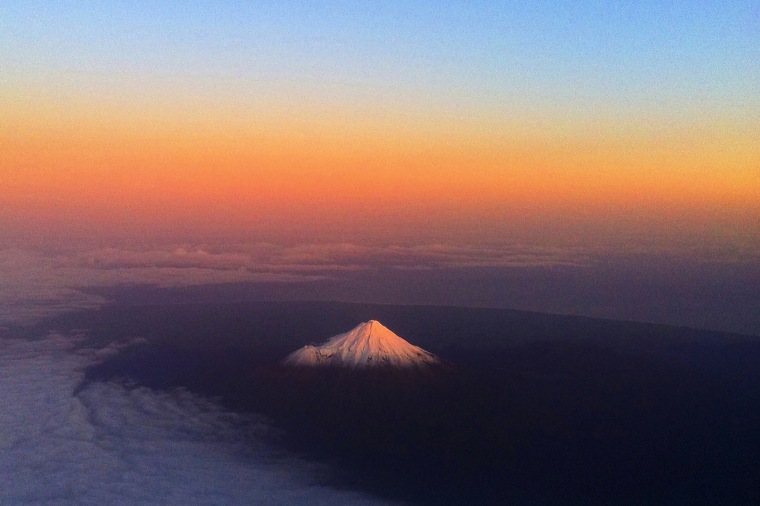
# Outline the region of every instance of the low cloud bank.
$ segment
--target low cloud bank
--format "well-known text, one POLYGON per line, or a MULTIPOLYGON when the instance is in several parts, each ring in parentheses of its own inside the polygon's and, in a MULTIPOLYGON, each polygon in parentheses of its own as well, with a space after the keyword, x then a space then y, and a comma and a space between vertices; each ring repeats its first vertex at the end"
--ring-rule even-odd
POLYGON ((38 341, 0 340, 0 461, 0 504, 100 505, 105 504, 253 504, 264 505, 311 504, 376 504, 380 502, 356 494, 320 486, 312 479, 319 469, 294 457, 275 452, 264 443, 262 436, 270 429, 261 419, 241 417, 184 391, 168 393, 110 383, 93 383, 73 396, 82 376, 83 368, 101 355, 118 352, 118 346, 104 351, 76 349, 76 338, 52 335, 38 341))
POLYGON ((60 246, 56 248, 0 247, 0 327, 31 323, 62 312, 97 307, 108 302, 102 295, 117 287, 184 288, 167 292, 198 293, 194 287, 217 285, 230 298, 258 297, 293 300, 341 300, 403 304, 433 304, 498 307, 673 324, 759 334, 757 281, 760 277, 760 251, 751 247, 683 247, 672 249, 636 244, 614 250, 602 247, 509 245, 451 245, 443 244, 374 246, 345 243, 282 245, 263 243, 185 243, 141 245, 129 244, 108 247, 60 246))
POLYGON ((401 270, 446 269, 469 267, 516 267, 566 265, 583 265, 589 262, 589 255, 578 249, 517 246, 492 247, 456 246, 438 244, 414 246, 363 246, 345 243, 285 246, 262 243, 216 245, 166 245, 138 248, 64 248, 56 250, 13 248, 0 249, 0 323, 24 323, 66 311, 96 307, 106 301, 100 296, 87 292, 86 288, 137 285, 172 287, 238 282, 283 283, 318 281, 335 277, 340 273, 386 268, 401 270))

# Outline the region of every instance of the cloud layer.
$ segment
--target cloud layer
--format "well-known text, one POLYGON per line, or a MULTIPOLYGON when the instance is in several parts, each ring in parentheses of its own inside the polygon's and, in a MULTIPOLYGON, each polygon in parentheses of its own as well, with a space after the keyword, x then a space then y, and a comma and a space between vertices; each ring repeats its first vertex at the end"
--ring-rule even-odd
POLYGON ((59 335, 53 335, 35 342, 0 339, 0 457, 0 504, 100 505, 105 504, 248 504, 271 505, 304 504, 375 504, 380 502, 359 495, 320 486, 313 480, 319 469, 294 457, 275 452, 262 441, 262 435, 270 429, 262 420, 235 415, 184 391, 167 393, 109 383, 94 383, 75 395, 71 395, 82 378, 82 368, 98 356, 97 350, 77 350, 73 339, 59 335))
POLYGON ((343 272, 352 272, 383 268, 402 270, 447 269, 469 267, 517 267, 563 265, 583 265, 589 262, 589 255, 580 249, 515 246, 505 247, 470 247, 435 244, 414 246, 364 246, 346 243, 284 246, 265 243, 252 244, 198 245, 179 244, 144 247, 70 248, 54 250, 14 248, 0 249, 0 322, 25 322, 64 311, 92 307, 106 302, 102 297, 86 292, 86 288, 131 285, 154 285, 160 287, 171 287, 235 282, 284 283, 316 281, 338 276, 343 272))
POLYGON ((72 246, 40 248, 0 246, 0 334, 8 325, 29 323, 65 311, 96 307, 108 302, 103 294, 117 292, 110 288, 147 286, 163 288, 198 287, 185 290, 168 290, 163 293, 193 293, 202 298, 203 285, 219 285, 215 296, 233 300, 254 298, 276 300, 334 300, 404 304, 433 304, 499 307, 676 324, 758 334, 757 280, 760 275, 760 250, 753 247, 680 246, 675 250, 653 244, 646 246, 634 241, 629 247, 613 250, 602 247, 555 247, 520 245, 466 245, 432 244, 378 246, 340 243, 282 245, 266 243, 162 243, 142 245, 127 242, 106 247, 72 246))

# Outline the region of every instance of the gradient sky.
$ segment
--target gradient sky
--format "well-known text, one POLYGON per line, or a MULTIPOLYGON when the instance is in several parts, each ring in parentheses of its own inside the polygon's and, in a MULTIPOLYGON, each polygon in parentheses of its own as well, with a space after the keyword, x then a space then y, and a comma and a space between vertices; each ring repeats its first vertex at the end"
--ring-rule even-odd
POLYGON ((315 241, 492 243, 502 241, 625 243, 731 242, 742 245, 760 244, 760 4, 752 1, 532 2, 214 2, 4 2, 0 21, 0 234, 10 239, 127 238, 240 238, 286 242, 315 241))

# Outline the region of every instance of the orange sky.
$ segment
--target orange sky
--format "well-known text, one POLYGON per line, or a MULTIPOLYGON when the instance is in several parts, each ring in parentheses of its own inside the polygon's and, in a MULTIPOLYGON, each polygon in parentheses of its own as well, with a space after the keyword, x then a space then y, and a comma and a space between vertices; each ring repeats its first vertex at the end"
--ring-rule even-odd
POLYGON ((64 230, 86 234, 165 234, 173 231, 201 235, 264 234, 268 239, 295 240, 300 233, 381 240, 403 240, 414 237, 498 240, 507 232, 535 235, 598 229, 598 234, 609 234, 616 224, 651 229, 683 228, 674 232, 703 234, 718 226, 739 230, 757 224, 760 217, 760 126, 748 129, 718 120, 648 125, 641 121, 586 118, 569 128, 556 118, 525 112, 510 116, 499 111, 457 115, 457 111, 304 103, 193 105, 191 101, 134 103, 15 91, 16 100, 5 102, 0 137, 0 203, 7 221, 25 229, 64 230))
POLYGON ((288 1, 263 3, 201 2, 181 7, 111 3, 38 5, 11 1, 0 26, 0 109, 0 235, 5 238, 212 238, 278 241, 442 242, 575 241, 610 243, 641 241, 760 241, 760 94, 756 1, 704 2, 698 7, 650 1, 634 5, 468 2, 468 8, 419 2, 385 3, 372 7, 343 3, 314 6, 288 1))

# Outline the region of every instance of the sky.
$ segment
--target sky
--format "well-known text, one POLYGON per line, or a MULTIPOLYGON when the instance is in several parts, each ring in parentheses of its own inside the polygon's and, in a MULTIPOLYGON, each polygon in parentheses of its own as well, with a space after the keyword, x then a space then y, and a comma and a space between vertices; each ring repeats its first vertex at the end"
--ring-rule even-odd
POLYGON ((143 285, 171 288, 216 284, 284 285, 272 297, 503 307, 648 321, 760 334, 760 55, 760 6, 756 1, 626 2, 232 2, 8 2, 0 19, 0 325, 108 302, 101 288, 143 285))
POLYGON ((699 242, 756 246, 760 224, 760 6, 755 2, 392 2, 13 2, 5 2, 0 25, 0 233, 9 240, 58 242, 72 240, 225 238, 289 243, 350 241, 365 244, 481 244, 508 241, 621 245, 636 241, 670 245, 699 242))

